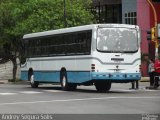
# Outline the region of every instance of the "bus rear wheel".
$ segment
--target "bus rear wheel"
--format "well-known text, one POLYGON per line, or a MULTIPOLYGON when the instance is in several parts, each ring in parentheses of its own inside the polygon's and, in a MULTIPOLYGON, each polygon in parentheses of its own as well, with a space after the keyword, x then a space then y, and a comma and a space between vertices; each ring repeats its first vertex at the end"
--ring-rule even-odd
POLYGON ((110 90, 111 86, 111 82, 105 81, 95 81, 95 83, 94 83, 97 91, 103 93, 108 92, 110 90))
POLYGON ((62 90, 67 91, 72 90, 74 90, 78 87, 77 86, 76 84, 68 83, 67 75, 66 72, 62 72, 60 76, 60 78, 62 90))

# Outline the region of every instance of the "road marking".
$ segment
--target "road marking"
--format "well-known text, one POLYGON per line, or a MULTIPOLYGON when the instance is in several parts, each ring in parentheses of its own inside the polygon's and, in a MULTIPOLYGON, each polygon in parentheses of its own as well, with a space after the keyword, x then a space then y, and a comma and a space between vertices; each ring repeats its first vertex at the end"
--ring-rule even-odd
POLYGON ((128 89, 123 89, 125 90, 119 89, 114 89, 110 91, 112 92, 116 92, 114 91, 119 92, 134 92, 139 90, 130 89, 132 90, 128 89))
POLYGON ((22 91, 18 93, 29 94, 34 94, 43 93, 43 92, 31 91, 22 91))
POLYGON ((160 97, 156 96, 152 96, 148 97, 144 96, 145 97, 131 97, 122 96, 118 97, 108 97, 94 98, 90 98, 76 99, 68 99, 64 100, 66 99, 62 100, 64 99, 60 100, 56 100, 44 101, 37 101, 23 102, 18 102, 4 103, 0 103, 0 106, 7 105, 13 105, 28 104, 33 104, 42 103, 46 103, 61 102, 69 102, 78 101, 82 101, 97 100, 102 100, 117 99, 160 99, 160 97))
POLYGON ((54 90, 42 90, 45 92, 33 91, 21 91, 16 93, 12 93, 8 92, 8 93, 3 92, 5 93, 0 93, 0 95, 11 95, 24 94, 37 94, 47 92, 57 93, 55 92, 59 93, 60 92, 64 92, 66 91, 54 90))
MULTIPOLYGON (((57 90, 43 90, 43 92, 35 91, 21 91, 16 93, 8 92, 4 93, 6 92, 2 93, 0 93, 0 95, 1 95, 5 96, 6 94, 6 96, 9 95, 25 94, 37 94, 46 92, 55 93, 65 92, 67 91, 57 90)), ((112 92, 116 92, 114 91, 118 92, 116 91, 121 92, 129 92, 142 91, 152 92, 155 91, 160 91, 158 88, 158 90, 154 90, 150 89, 141 88, 139 89, 134 90, 136 89, 128 89, 124 90, 120 89, 114 89, 110 91, 112 92)))
POLYGON ((16 93, 0 93, 0 95, 14 95, 18 93, 16 93))
POLYGON ((59 92, 57 93, 61 92, 65 92, 67 91, 57 90, 42 90, 46 92, 52 92, 54 93, 59 92))
POLYGON ((110 90, 114 92, 114 91, 123 92, 129 92, 142 91, 152 91, 150 92, 155 91, 160 91, 159 89, 155 90, 157 89, 151 89, 141 88, 139 89, 116 89, 110 90))

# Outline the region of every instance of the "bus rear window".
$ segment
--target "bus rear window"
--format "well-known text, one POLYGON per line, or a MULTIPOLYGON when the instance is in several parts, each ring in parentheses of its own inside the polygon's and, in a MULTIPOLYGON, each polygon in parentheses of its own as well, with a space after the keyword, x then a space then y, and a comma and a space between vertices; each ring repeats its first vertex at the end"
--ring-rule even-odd
POLYGON ((122 28, 100 28, 98 29, 97 44, 97 49, 98 51, 107 52, 136 52, 138 49, 138 40, 137 33, 136 29, 122 28))

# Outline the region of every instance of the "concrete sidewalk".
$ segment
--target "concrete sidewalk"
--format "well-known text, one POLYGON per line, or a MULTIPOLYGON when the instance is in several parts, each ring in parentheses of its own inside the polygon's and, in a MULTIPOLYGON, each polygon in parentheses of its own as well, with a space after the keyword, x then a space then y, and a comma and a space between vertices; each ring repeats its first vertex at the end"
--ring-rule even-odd
POLYGON ((141 82, 149 82, 149 77, 142 77, 140 81, 141 82))
POLYGON ((0 79, 0 84, 3 84, 8 83, 8 80, 4 80, 0 79))
POLYGON ((0 84, 4 84, 8 83, 8 80, 4 80, 0 79, 0 84))

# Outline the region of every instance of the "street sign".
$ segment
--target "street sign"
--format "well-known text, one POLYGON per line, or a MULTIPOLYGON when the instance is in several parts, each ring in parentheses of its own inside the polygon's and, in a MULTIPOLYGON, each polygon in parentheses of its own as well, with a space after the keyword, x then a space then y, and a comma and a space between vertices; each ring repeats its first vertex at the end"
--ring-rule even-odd
POLYGON ((158 24, 157 29, 158 33, 158 37, 160 37, 160 24, 158 24))

